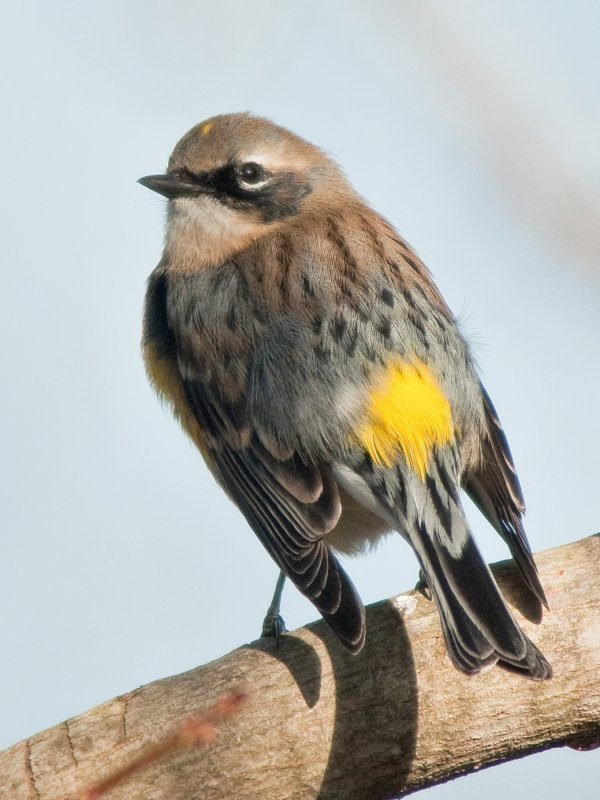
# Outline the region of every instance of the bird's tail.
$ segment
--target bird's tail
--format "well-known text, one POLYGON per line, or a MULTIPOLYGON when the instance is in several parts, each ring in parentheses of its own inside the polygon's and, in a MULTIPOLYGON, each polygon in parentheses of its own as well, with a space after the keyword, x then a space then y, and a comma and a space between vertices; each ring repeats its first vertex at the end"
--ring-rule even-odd
POLYGON ((449 654, 458 668, 467 673, 475 673, 497 661, 536 680, 542 680, 551 676, 551 667, 543 655, 527 637, 515 621, 473 539, 454 482, 447 479, 443 465, 436 464, 438 475, 430 475, 413 496, 417 503, 414 525, 404 531, 419 559, 429 587, 439 609, 444 634, 449 654))

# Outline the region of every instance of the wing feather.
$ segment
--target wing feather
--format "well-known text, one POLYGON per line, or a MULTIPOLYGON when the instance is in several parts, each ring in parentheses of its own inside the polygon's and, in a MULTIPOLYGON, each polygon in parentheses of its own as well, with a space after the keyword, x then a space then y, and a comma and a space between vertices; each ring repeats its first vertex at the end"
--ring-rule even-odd
POLYGON ((355 588, 322 537, 335 526, 341 513, 341 506, 336 482, 328 466, 306 465, 296 454, 284 461, 279 461, 251 431, 247 441, 239 438, 239 410, 231 411, 203 382, 190 377, 189 370, 181 370, 187 398, 199 422, 210 435, 211 458, 228 493, 241 511, 265 548, 288 577, 314 604, 346 647, 353 652, 360 650, 364 642, 365 632, 364 608, 355 588))
POLYGON ((483 395, 486 420, 486 435, 482 442, 482 452, 479 467, 463 476, 463 487, 490 523, 505 541, 527 585, 533 594, 544 606, 549 607, 539 579, 537 569, 523 524, 522 516, 525 510, 525 505, 522 492, 506 437, 492 402, 485 389, 481 386, 483 395))

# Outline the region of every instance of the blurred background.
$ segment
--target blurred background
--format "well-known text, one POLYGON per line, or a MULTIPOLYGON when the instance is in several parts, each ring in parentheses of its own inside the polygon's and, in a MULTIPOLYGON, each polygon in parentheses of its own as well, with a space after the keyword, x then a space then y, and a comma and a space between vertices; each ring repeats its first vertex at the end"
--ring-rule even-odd
MULTIPOLYGON (((245 110, 266 115, 317 143, 336 157, 361 193, 393 222, 424 258, 475 347, 482 373, 509 435, 528 503, 527 527, 534 551, 560 545, 599 530, 600 156, 600 4, 584 0, 394 0, 320 2, 137 0, 96 3, 23 1, 4 5, 0 30, 3 170, 0 340, 2 344, 0 604, 2 608, 0 678, 0 748, 146 682, 192 668, 257 637, 276 576, 275 567, 243 520, 212 481, 200 458, 148 387, 138 349, 145 278, 160 257, 165 201, 136 184, 137 177, 161 171, 175 142, 190 126, 215 113, 245 110)), ((455 799, 477 789, 488 797, 596 798, 600 754, 556 750, 498 767, 428 791, 423 796, 455 799)), ((418 567, 407 546, 396 536, 366 559, 346 564, 366 603, 412 588, 418 567)), ((284 595, 284 618, 292 629, 316 618, 313 608, 290 588, 284 595)), ((472 523, 489 561, 507 557, 501 541, 471 508, 472 523)))

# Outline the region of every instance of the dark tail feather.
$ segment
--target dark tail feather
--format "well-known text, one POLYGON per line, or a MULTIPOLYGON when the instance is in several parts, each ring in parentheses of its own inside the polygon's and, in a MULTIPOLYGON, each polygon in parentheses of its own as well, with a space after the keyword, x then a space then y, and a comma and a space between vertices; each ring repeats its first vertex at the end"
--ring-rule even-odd
POLYGON ((419 558, 429 586, 439 608, 443 630, 449 654, 457 667, 467 673, 474 673, 497 661, 536 680, 542 680, 551 676, 551 668, 546 659, 521 630, 513 618, 500 593, 465 524, 458 543, 455 535, 451 547, 443 543, 437 534, 430 534, 421 523, 415 526, 409 538, 419 558))

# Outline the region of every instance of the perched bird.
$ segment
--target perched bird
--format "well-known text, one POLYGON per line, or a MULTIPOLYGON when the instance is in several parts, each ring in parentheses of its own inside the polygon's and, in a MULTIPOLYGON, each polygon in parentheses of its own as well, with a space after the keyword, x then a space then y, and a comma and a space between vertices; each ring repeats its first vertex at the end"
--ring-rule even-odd
POLYGON ((316 607, 348 650, 357 653, 365 641, 365 612, 360 597, 334 553, 358 554, 386 533, 397 530, 412 546, 439 611, 449 656, 459 669, 472 674, 498 661, 537 680, 552 675, 547 660, 516 624, 472 538, 458 492, 462 485, 507 544, 537 605, 547 603, 522 523, 523 499, 506 438, 457 323, 423 263, 392 226, 357 195, 337 165, 321 149, 265 119, 244 113, 215 116, 191 129, 174 148, 166 173, 139 179, 142 184, 168 198, 164 252, 148 283, 143 334, 144 357, 150 379, 203 455, 213 475, 240 511, 281 570, 316 607))

